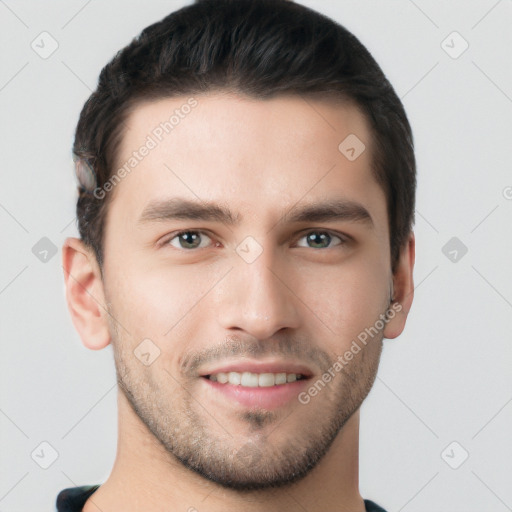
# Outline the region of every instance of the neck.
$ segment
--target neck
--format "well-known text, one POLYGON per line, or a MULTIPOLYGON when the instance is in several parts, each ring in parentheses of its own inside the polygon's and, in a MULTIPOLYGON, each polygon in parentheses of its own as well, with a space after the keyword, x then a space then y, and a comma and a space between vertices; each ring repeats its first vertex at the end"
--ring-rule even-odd
POLYGON ((359 493, 358 470, 359 410, 352 415, 338 435, 327 453, 313 470, 300 481, 283 488, 243 492, 223 488, 188 469, 164 449, 131 408, 123 393, 118 390, 118 442, 116 459, 110 476, 88 500, 82 511, 91 512, 115 510, 156 512, 164 508, 170 512, 181 510, 193 512, 227 512, 243 510, 249 512, 280 512, 298 507, 313 512, 328 511, 351 512, 365 512, 365 505, 359 493))

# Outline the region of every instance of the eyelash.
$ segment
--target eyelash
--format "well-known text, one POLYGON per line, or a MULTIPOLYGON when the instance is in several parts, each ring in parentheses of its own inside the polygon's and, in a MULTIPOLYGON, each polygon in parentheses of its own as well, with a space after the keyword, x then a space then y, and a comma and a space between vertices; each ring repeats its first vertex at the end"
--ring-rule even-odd
MULTIPOLYGON (((169 246, 181 251, 189 251, 187 252, 195 251, 199 249, 203 249, 206 247, 202 247, 187 249, 182 247, 178 248, 171 245, 170 242, 176 238, 178 238, 182 235, 189 233, 205 235, 211 239, 207 232, 200 230, 183 230, 178 232, 173 233, 164 239, 159 245, 164 247, 169 246)), ((336 247, 345 245, 348 241, 347 237, 328 230, 322 229, 313 229, 303 233, 299 240, 313 233, 328 234, 332 238, 337 238, 341 241, 336 245, 318 249, 319 250, 324 249, 330 249, 336 247)), ((309 247, 299 246, 305 248, 309 247)))

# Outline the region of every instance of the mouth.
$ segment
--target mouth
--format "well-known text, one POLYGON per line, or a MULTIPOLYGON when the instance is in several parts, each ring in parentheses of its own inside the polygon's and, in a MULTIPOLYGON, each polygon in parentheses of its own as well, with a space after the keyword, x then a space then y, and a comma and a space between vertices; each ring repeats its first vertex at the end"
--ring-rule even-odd
POLYGON ((255 408, 271 410, 285 405, 296 399, 299 393, 307 386, 307 382, 313 377, 313 372, 303 365, 281 363, 239 362, 205 371, 200 376, 205 385, 213 401, 220 400, 229 407, 238 407, 255 408))
POLYGON ((241 372, 232 371, 230 372, 217 372, 202 377, 221 384, 228 384, 251 388, 280 386, 301 380, 306 380, 308 377, 300 373, 289 373, 283 372, 273 373, 269 372, 259 373, 247 372, 249 371, 241 372))

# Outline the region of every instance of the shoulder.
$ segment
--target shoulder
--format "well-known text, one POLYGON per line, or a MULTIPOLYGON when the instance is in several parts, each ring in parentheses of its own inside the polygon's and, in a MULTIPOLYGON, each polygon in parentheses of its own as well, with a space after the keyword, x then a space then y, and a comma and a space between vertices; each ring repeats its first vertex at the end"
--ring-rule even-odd
POLYGON ((364 501, 366 509, 366 512, 386 512, 385 510, 374 502, 370 500, 364 500, 364 501))
POLYGON ((88 485, 64 489, 58 493, 56 501, 56 512, 81 512, 84 505, 88 498, 99 488, 100 484, 88 485))

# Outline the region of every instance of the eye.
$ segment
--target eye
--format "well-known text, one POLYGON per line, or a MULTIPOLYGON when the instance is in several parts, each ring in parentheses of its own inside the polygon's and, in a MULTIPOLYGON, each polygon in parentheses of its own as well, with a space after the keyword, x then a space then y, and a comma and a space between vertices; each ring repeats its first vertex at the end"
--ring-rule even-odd
POLYGON ((202 248, 208 246, 207 241, 212 239, 202 231, 190 231, 183 231, 175 234, 170 238, 163 242, 163 245, 170 245, 178 249, 195 249, 202 248))
MULTIPOLYGON (((207 247, 212 240, 205 232, 194 230, 187 230, 175 233, 162 242, 162 246, 169 245, 177 249, 188 249, 186 250, 198 249, 207 247)), ((324 249, 345 244, 347 241, 342 237, 334 234, 328 231, 320 230, 315 231, 310 231, 300 238, 297 244, 300 247, 306 247, 320 249, 324 249), (299 242, 305 238, 305 244, 299 242), (338 242, 332 244, 333 240, 338 242)))
POLYGON ((332 234, 327 231, 311 231, 308 233, 299 240, 306 238, 306 245, 297 244, 301 247, 324 248, 329 248, 334 246, 330 243, 333 239, 337 239, 339 243, 333 245, 335 246, 344 244, 346 241, 342 237, 332 234))

